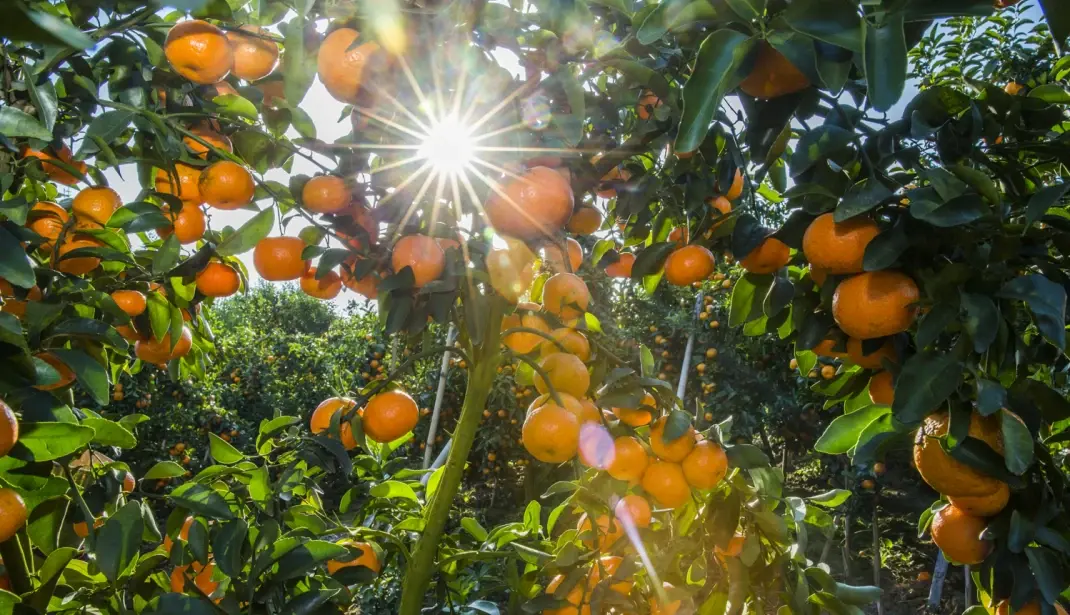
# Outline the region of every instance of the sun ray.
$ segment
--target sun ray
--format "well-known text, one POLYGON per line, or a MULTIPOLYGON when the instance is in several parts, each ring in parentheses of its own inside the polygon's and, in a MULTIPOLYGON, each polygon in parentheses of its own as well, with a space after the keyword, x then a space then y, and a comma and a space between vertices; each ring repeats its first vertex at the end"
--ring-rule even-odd
POLYGON ((390 163, 369 171, 372 175, 405 166, 414 162, 418 162, 425 159, 422 156, 416 155, 405 159, 390 163))
POLYGON ((419 107, 427 117, 432 125, 435 121, 435 117, 429 112, 430 106, 430 102, 423 91, 420 87, 413 73, 404 56, 399 56, 400 63, 404 73, 419 103, 419 107))
POLYGON ((468 63, 465 61, 461 61, 461 69, 455 91, 452 97, 451 114, 454 117, 460 117, 462 103, 467 86, 468 76, 468 63))
POLYGON ((478 135, 473 138, 473 142, 477 142, 512 132, 528 128, 528 126, 523 122, 517 122, 515 124, 478 135))
MULTIPOLYGON (((496 117, 499 112, 528 89, 531 82, 525 82, 486 113, 483 118, 478 121, 469 128, 472 133, 477 132, 482 125, 491 119, 496 117)), ((477 105, 473 105, 469 110, 465 117, 465 123, 469 120, 477 105)))
POLYGON ((395 129, 417 139, 422 139, 425 135, 384 117, 365 107, 356 107, 361 114, 366 115, 370 118, 384 125, 395 129))
POLYGON ((446 102, 443 96, 443 87, 438 54, 430 54, 431 73, 435 106, 435 116, 438 122, 444 121, 446 110, 446 102))
POLYGON ((447 179, 447 175, 453 175, 441 172, 438 175, 438 181, 435 192, 435 196, 432 202, 431 207, 429 224, 428 228, 433 229, 437 221, 439 212, 440 205, 445 189, 445 184, 447 179))
POLYGON ((523 181, 523 177, 520 175, 503 167, 477 157, 473 157, 472 162, 481 165, 490 169, 508 176, 514 179, 523 181))
POLYGON ((419 210, 421 201, 435 179, 442 174, 438 171, 432 168, 432 172, 428 176, 409 205, 403 217, 397 226, 399 232, 406 227, 410 219, 419 210))
POLYGON ((391 144, 369 143, 343 143, 332 146, 337 149, 377 150, 398 151, 418 151, 420 146, 408 144, 391 144))
MULTIPOLYGON (((500 197, 513 207, 515 211, 536 227, 544 236, 549 237, 552 235, 543 225, 502 190, 500 184, 495 180, 486 176, 470 164, 467 168, 489 187, 500 197)), ((477 161, 486 166, 494 168, 493 164, 475 159, 472 161, 477 161)), ((519 181, 525 181, 522 177, 509 173, 519 181)))
POLYGON ((384 88, 373 85, 377 94, 384 97, 387 101, 394 105, 397 109, 412 121, 416 125, 418 129, 424 131, 425 133, 430 131, 429 125, 422 121, 406 107, 395 97, 393 96, 384 88))
POLYGON ((430 162, 426 162, 408 177, 400 184, 395 188, 394 192, 391 193, 379 200, 376 206, 380 206, 390 201, 395 196, 403 191, 406 187, 417 179, 423 172, 432 168, 433 166, 430 162))

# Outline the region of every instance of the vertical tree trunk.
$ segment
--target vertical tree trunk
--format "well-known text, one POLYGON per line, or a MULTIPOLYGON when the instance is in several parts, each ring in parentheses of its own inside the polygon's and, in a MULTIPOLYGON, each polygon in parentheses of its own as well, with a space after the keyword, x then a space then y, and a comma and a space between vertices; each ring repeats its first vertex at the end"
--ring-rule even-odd
MULTIPOLYGON (((875 501, 873 508, 871 526, 872 524, 873 551, 872 555, 873 581, 874 586, 880 588, 881 586, 881 560, 880 531, 878 523, 878 508, 875 501)), ((876 606, 878 615, 884 615, 883 606, 880 597, 878 597, 876 606)))

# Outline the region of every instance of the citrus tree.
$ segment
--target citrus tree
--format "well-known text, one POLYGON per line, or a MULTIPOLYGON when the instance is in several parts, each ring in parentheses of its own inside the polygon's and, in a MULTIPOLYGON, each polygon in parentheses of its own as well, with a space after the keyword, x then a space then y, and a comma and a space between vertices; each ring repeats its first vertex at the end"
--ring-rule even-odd
MULTIPOLYGON (((983 82, 936 86, 915 97, 899 122, 872 116, 892 109, 904 91, 908 53, 935 17, 990 13, 988 0, 952 3, 819 1, 511 2, 178 1, 160 3, 21 0, 0 32, 4 49, 2 264, 5 369, 0 444, 0 550, 10 588, 0 599, 25 613, 65 608, 160 612, 343 612, 363 582, 392 569, 402 586, 395 612, 414 615, 428 606, 481 612, 626 613, 856 612, 880 590, 841 584, 804 555, 809 533, 827 531, 845 492, 785 498, 780 473, 757 446, 725 441, 731 426, 696 417, 658 370, 650 348, 607 344, 599 314, 628 284, 649 294, 660 285, 733 289, 727 324, 793 339, 804 374, 819 353, 853 358, 815 387, 851 411, 829 427, 818 447, 870 460, 924 420, 916 454, 923 478, 958 501, 934 514, 934 538, 954 560, 975 564, 985 595, 1017 609, 1039 599, 1048 611, 1065 585, 1059 469, 1033 440, 1065 416, 1052 383, 1065 342, 1060 240, 1062 76, 1015 96, 983 82), (383 331, 408 347, 432 327, 457 329, 456 344, 423 344, 382 378, 359 378, 300 417, 279 414, 260 422, 254 453, 244 454, 216 433, 208 434, 206 467, 190 477, 181 463, 163 461, 136 478, 117 452, 135 445, 140 416, 109 411, 119 373, 164 367, 172 379, 204 374, 219 349, 201 306, 247 287, 246 253, 265 282, 297 281, 307 295, 329 301, 345 288, 375 301, 383 331), (490 530, 457 515, 457 495, 491 395, 508 364, 518 385, 538 391, 522 420, 522 446, 535 461, 573 471, 525 508, 523 519, 490 530), (420 409, 399 375, 447 351, 466 372, 466 387, 443 466, 427 474, 394 454, 420 422, 420 409), (353 132, 332 144, 318 139, 307 92, 315 79, 345 107, 353 132), (143 190, 127 204, 107 185, 106 169, 136 176, 143 190), (711 249, 731 252, 747 275, 728 282, 711 249), (166 495, 139 492, 137 481, 176 478, 166 495), (495 561, 504 582, 488 588, 473 573, 495 561), (518 80, 491 53, 511 53, 526 73, 518 80), (236 209, 253 215, 237 229, 217 223, 236 209), (296 157, 319 169, 314 176, 291 173, 296 157), (981 530, 998 537, 992 555, 981 530)), ((1045 4, 1057 50, 1067 30, 1066 9, 1045 4)))

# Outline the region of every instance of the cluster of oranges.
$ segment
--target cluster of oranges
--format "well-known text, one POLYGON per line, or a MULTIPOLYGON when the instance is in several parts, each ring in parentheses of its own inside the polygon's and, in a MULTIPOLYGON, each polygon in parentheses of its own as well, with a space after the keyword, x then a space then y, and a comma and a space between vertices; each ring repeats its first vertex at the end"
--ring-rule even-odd
MULTIPOLYGON (((393 442, 413 430, 419 420, 420 412, 416 402, 406 392, 399 390, 393 390, 374 395, 367 402, 365 406, 356 410, 355 414, 360 417, 363 433, 368 439, 380 443, 393 442)), ((331 424, 335 415, 339 415, 339 439, 346 450, 352 450, 358 447, 357 439, 352 430, 352 415, 357 401, 346 397, 332 397, 321 402, 312 413, 310 420, 310 428, 313 434, 330 433, 331 424)))
MULTIPOLYGON (((9 488, 0 488, 0 543, 10 539, 25 525, 28 517, 28 511, 25 503, 17 491, 9 488)), ((4 401, 0 399, 0 458, 6 456, 15 446, 19 437, 19 429, 17 417, 12 409, 4 401)), ((9 587, 10 583, 7 574, 0 574, 0 587, 9 587)))

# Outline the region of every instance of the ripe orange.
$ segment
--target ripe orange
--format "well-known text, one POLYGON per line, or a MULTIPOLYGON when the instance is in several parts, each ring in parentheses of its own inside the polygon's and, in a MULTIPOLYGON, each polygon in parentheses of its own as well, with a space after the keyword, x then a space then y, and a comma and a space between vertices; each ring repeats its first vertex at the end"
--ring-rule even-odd
POLYGON ((682 462, 694 449, 696 432, 691 426, 680 436, 674 440, 668 441, 664 438, 664 433, 667 422, 667 417, 663 416, 656 421, 651 428, 649 441, 651 449, 657 457, 663 460, 678 463, 682 462))
POLYGON ((577 235, 584 236, 589 235, 597 231, 601 226, 603 221, 603 217, 600 211, 594 207, 587 206, 583 206, 576 209, 568 220, 567 227, 568 232, 577 235))
MULTIPOLYGON (((722 218, 718 218, 711 227, 712 230, 717 228, 727 220, 724 217, 729 215, 733 209, 731 201, 729 200, 727 196, 719 196, 707 200, 707 203, 722 216, 722 218)), ((740 188, 742 185, 742 178, 740 181, 740 188)))
POLYGON ((199 190, 204 202, 213 207, 224 210, 232 210, 244 207, 253 201, 255 190, 255 185, 251 174, 241 165, 229 160, 223 160, 210 165, 201 173, 198 184, 199 190))
POLYGON ((767 237, 760 245, 739 261, 740 265, 750 273, 761 274, 774 273, 790 261, 790 248, 776 237, 767 237))
POLYGON ((578 270, 582 264, 583 258, 583 251, 581 246, 574 238, 566 238, 566 247, 568 255, 568 266, 566 269, 565 260, 561 253, 561 249, 557 244, 549 243, 543 247, 544 259, 551 270, 559 272, 574 272, 578 270))
POLYGON ((529 412, 522 427, 522 442, 526 450, 534 457, 540 461, 557 464, 566 462, 574 457, 578 449, 580 423, 575 414, 554 403, 548 403, 529 412))
POLYGON ((566 321, 580 317, 586 311, 590 301, 590 294, 586 284, 580 277, 571 273, 558 273, 548 279, 543 288, 543 308, 548 312, 566 321))
POLYGON ((329 214, 338 213, 348 208, 352 203, 352 195, 344 179, 336 176, 325 175, 311 178, 302 189, 302 205, 310 211, 322 214, 329 214))
POLYGON ((557 392, 569 394, 577 398, 584 398, 590 385, 590 376, 582 360, 577 356, 563 352, 553 352, 540 359, 539 365, 546 373, 549 383, 537 372, 533 375, 534 385, 539 394, 549 394, 551 385, 557 392))
POLYGON ((234 268, 227 264, 219 262, 211 262, 196 275, 196 286, 198 291, 207 297, 229 297, 238 291, 240 287, 240 278, 238 273, 234 268))
POLYGON ((1005 508, 1009 501, 1010 493, 1009 487, 1001 482, 995 492, 980 496, 948 496, 948 501, 957 508, 968 514, 979 517, 988 517, 996 515, 1005 508))
POLYGON ((629 494, 620 499, 616 504, 614 508, 616 517, 626 524, 630 522, 635 524, 637 528, 646 528, 650 525, 652 518, 651 508, 649 502, 641 496, 636 494, 629 494))
POLYGON ((226 136, 222 135, 215 131, 203 126, 191 128, 190 132, 197 136, 201 141, 189 136, 183 137, 183 142, 193 155, 206 160, 212 149, 200 142, 203 141, 218 149, 228 152, 233 152, 233 146, 231 140, 226 136))
MULTIPOLYGON (((1042 611, 1039 602, 1035 600, 1014 611, 1014 615, 1041 615, 1042 611)), ((1003 600, 996 606, 995 615, 1011 615, 1011 605, 1009 600, 1003 600)), ((1061 605, 1057 603, 1054 606, 1056 615, 1067 615, 1067 610, 1061 605)), ((1012 2, 1007 5, 1015 3, 1012 2)))
POLYGON ((59 379, 56 383, 34 386, 40 390, 49 391, 65 387, 70 384, 75 380, 75 373, 53 353, 49 352, 43 352, 35 355, 36 358, 41 360, 48 364, 59 373, 59 379))
MULTIPOLYGON (((599 187, 596 191, 598 197, 609 199, 617 196, 616 184, 630 180, 632 174, 629 170, 619 165, 609 170, 601 179, 601 183, 599 187)), ((601 157, 601 155, 591 158, 591 164, 595 165, 601 157)))
POLYGON ((740 89, 749 96, 761 99, 774 98, 803 90, 810 86, 810 81, 791 61, 765 41, 761 41, 751 72, 739 85, 740 89))
POLYGON ((811 265, 807 268, 809 269, 810 277, 818 288, 822 287, 829 273, 829 272, 811 265))
POLYGON ((898 363, 894 345, 890 340, 885 341, 878 349, 864 355, 864 349, 862 340, 853 337, 847 339, 847 355, 855 364, 865 369, 883 369, 883 358, 894 364, 898 363))
POLYGON ((172 225, 158 228, 157 233, 164 239, 174 233, 181 244, 186 245, 199 241, 203 236, 207 228, 206 217, 200 206, 192 203, 184 203, 180 211, 176 214, 171 214, 169 206, 165 205, 161 208, 162 212, 172 220, 172 225))
POLYGON ((605 267, 605 271, 606 275, 613 278, 630 278, 632 273, 632 268, 636 258, 634 254, 625 252, 619 254, 619 260, 605 267))
POLYGON ((115 210, 122 207, 122 200, 117 192, 105 186, 83 188, 75 197, 72 203, 72 211, 78 218, 91 221, 102 226, 106 224, 115 210))
POLYGON ((610 464, 606 471, 613 478, 635 484, 640 481, 650 461, 649 454, 637 438, 630 436, 619 436, 614 441, 614 453, 610 464))
MULTIPOLYGON (((559 608, 547 609, 543 610, 541 615, 590 615, 590 608, 585 599, 589 599, 590 593, 585 590, 585 584, 577 582, 568 592, 564 599, 568 604, 559 608)), ((560 574, 555 576, 547 586, 546 591, 547 594, 554 594, 557 592, 565 578, 565 575, 560 574)))
POLYGON ((697 245, 690 245, 675 250, 670 254, 664 265, 664 277, 671 285, 684 286, 706 279, 713 271, 715 262, 713 254, 705 247, 697 245))
POLYGON ((342 284, 341 276, 333 270, 328 272, 320 279, 316 279, 317 267, 312 267, 300 278, 300 284, 303 291, 310 296, 324 300, 330 300, 335 298, 340 292, 342 284))
POLYGON ((274 69, 278 61, 280 52, 278 44, 267 38, 268 32, 264 29, 251 24, 243 24, 238 31, 228 31, 226 35, 232 49, 234 58, 232 72, 236 76, 247 81, 256 81, 269 75, 274 69), (248 32, 253 34, 244 34, 248 32))
POLYGON ((170 333, 165 334, 162 339, 146 339, 135 342, 135 354, 137 358, 145 362, 155 364, 162 364, 174 359, 184 357, 192 347, 192 335, 190 329, 184 325, 180 338, 172 350, 171 345, 170 333))
MULTIPOLYGON (((1002 482, 979 471, 953 458, 945 452, 937 438, 947 435, 950 419, 947 411, 928 416, 916 433, 913 457, 917 469, 922 478, 935 490, 948 496, 982 496, 996 492, 1002 482)), ((1000 454, 1004 451, 999 415, 985 417, 973 412, 970 423, 968 435, 983 441, 1000 454)))
POLYGON ((831 338, 825 338, 810 350, 819 356, 834 358, 841 358, 847 355, 841 350, 837 350, 837 346, 843 349, 843 343, 831 338))
POLYGON ((652 409, 656 408, 656 400, 651 394, 646 393, 639 407, 633 408, 622 408, 614 407, 613 412, 623 423, 632 427, 639 427, 649 424, 652 420, 652 409))
POLYGON ((1015 81, 1011 81, 1006 84, 1003 90, 1008 94, 1015 96, 1019 93, 1024 89, 1023 85, 1015 81))
POLYGON ((634 585, 634 579, 630 576, 627 578, 613 579, 613 578, 623 561, 621 556, 605 555, 592 565, 592 569, 588 576, 587 588, 593 591, 601 581, 602 574, 605 574, 607 579, 612 579, 609 588, 614 591, 623 595, 628 595, 634 585))
MULTIPOLYGON (((324 400, 318 405, 311 416, 310 423, 310 429, 313 434, 325 433, 329 430, 333 415, 340 412, 345 412, 356 405, 354 400, 344 397, 333 397, 324 400)), ((351 423, 343 416, 339 428, 341 442, 347 451, 355 449, 358 445, 352 433, 351 423)))
MULTIPOLYGON (((87 522, 83 521, 73 523, 73 530, 76 536, 83 539, 87 538, 89 535, 89 528, 87 522)), ((103 526, 106 521, 102 516, 94 520, 94 529, 98 529, 103 526)))
POLYGON ((417 424, 419 417, 419 410, 415 401, 405 392, 398 390, 378 394, 369 400, 363 411, 363 425, 364 431, 368 438, 380 443, 387 443, 396 440, 412 430, 417 424))
POLYGON ((436 279, 442 274, 445 266, 445 256, 442 249, 433 238, 425 235, 408 235, 398 240, 392 249, 391 260, 394 271, 399 272, 406 267, 410 267, 414 277, 414 287, 419 288, 436 279))
POLYGON ((280 236, 265 238, 259 241, 254 249, 253 259, 255 268, 261 277, 269 281, 286 281, 298 279, 308 271, 311 265, 310 261, 302 259, 302 253, 305 247, 305 242, 297 237, 280 236))
POLYGON ((897 271, 874 271, 860 274, 849 278, 838 285, 833 297, 833 316, 840 328, 850 336, 865 340, 893 335, 907 330, 915 320, 917 309, 914 305, 920 298, 919 288, 911 278, 897 271))
POLYGON ((28 213, 26 226, 46 240, 42 245, 47 251, 52 248, 62 231, 63 227, 69 220, 69 215, 67 211, 55 203, 46 201, 39 201, 32 206, 28 213))
MULTIPOLYGON (((736 201, 742 194, 744 186, 744 177, 740 169, 737 168, 735 172, 730 186, 724 195, 729 201, 736 201)), ((723 211, 722 211, 722 213, 728 213, 723 211)))
POLYGON ((833 274, 851 274, 864 272, 863 260, 866 247, 881 231, 875 222, 868 218, 858 217, 839 223, 835 222, 833 213, 826 213, 816 218, 808 227, 803 238, 803 251, 810 265, 833 274))
POLYGON ((715 442, 704 440, 695 445, 694 450, 682 461, 681 466, 688 484, 693 488, 702 490, 711 489, 717 485, 725 477, 728 467, 727 457, 723 449, 715 442))
POLYGON ((65 257, 72 251, 84 248, 93 248, 102 247, 102 243, 96 240, 73 235, 68 235, 63 243, 56 251, 57 270, 74 275, 84 275, 93 271, 100 265, 101 259, 94 256, 85 256, 65 257))
POLYGON ((641 480, 641 486, 648 493, 662 506, 668 508, 676 508, 684 504, 690 496, 690 489, 680 464, 661 460, 655 460, 650 463, 641 480))
POLYGON ((27 511, 24 501, 15 490, 7 488, 0 488, 0 542, 4 542, 13 537, 25 524, 27 520, 27 511))
POLYGON ((193 562, 192 564, 176 566, 170 577, 171 586, 171 590, 176 593, 182 593, 186 587, 186 570, 192 570, 193 585, 207 595, 211 596, 218 587, 219 583, 212 580, 215 567, 214 563, 210 562, 205 565, 198 562, 193 562))
POLYGON ((145 311, 147 307, 146 297, 140 292, 132 290, 119 290, 112 293, 111 297, 122 311, 129 316, 134 317, 139 315, 145 311))
POLYGON ((526 244, 518 240, 506 239, 506 248, 494 248, 487 255, 486 264, 491 286, 508 301, 515 303, 529 289, 534 278, 534 266, 535 255, 526 244))
POLYGON ((547 167, 534 167, 520 177, 509 182, 491 194, 484 206, 488 222, 500 234, 526 240, 549 237, 564 227, 573 213, 573 195, 571 186, 562 175, 547 167))
POLYGON ((978 565, 988 556, 992 548, 991 542, 980 538, 981 533, 985 530, 986 523, 983 518, 971 516, 951 504, 937 511, 930 527, 933 540, 950 561, 966 565, 978 565))
POLYGON ((894 398, 894 385, 892 373, 883 369, 871 377, 869 384, 869 396, 872 403, 884 405, 892 405, 894 398))
POLYGON ((320 46, 317 59, 317 72, 320 80, 331 95, 340 102, 355 103, 359 101, 365 70, 371 68, 368 63, 374 63, 381 50, 377 43, 369 41, 357 44, 361 34, 350 28, 339 28, 327 35, 320 46))
MULTIPOLYGON (((541 308, 535 303, 522 303, 517 305, 517 311, 503 318, 501 331, 523 327, 549 334, 551 329, 536 312, 541 308)), ((517 354, 526 354, 531 352, 546 340, 543 336, 535 333, 525 332, 515 332, 502 336, 502 343, 517 354)))
POLYGON ((579 358, 582 363, 590 359, 590 345, 586 337, 580 332, 571 328, 564 327, 553 330, 549 336, 555 341, 543 340, 540 346, 540 356, 545 357, 550 354, 561 352, 572 354, 579 358))
POLYGON ((128 494, 133 492, 136 487, 136 480, 134 476, 128 472, 124 472, 122 480, 122 492, 128 494))
POLYGON ((81 179, 51 161, 57 161, 72 167, 83 175, 87 172, 89 166, 83 161, 77 161, 73 159, 73 154, 67 146, 63 146, 58 149, 53 148, 55 155, 43 151, 33 150, 23 145, 20 151, 21 158, 35 158, 41 161, 41 168, 51 180, 69 186, 75 186, 81 179))
POLYGON ((353 272, 352 263, 341 267, 341 276, 343 285, 368 299, 376 299, 378 294, 378 287, 379 279, 375 274, 370 273, 361 278, 357 279, 353 272))
POLYGON ((612 519, 607 515, 601 515, 595 520, 595 524, 593 528, 587 513, 580 517, 577 527, 582 543, 589 548, 593 549, 595 544, 595 536, 597 536, 598 549, 602 551, 608 550, 614 543, 625 535, 623 528, 616 519, 612 519))
POLYGON ((360 555, 346 561, 340 560, 329 560, 327 563, 328 574, 334 575, 338 571, 344 568, 358 566, 362 566, 371 570, 378 574, 381 569, 381 563, 374 546, 367 542, 361 542, 348 539, 344 539, 336 543, 348 548, 360 550, 360 555))
POLYGON ((688 227, 684 226, 678 226, 671 231, 668 237, 668 241, 675 243, 680 247, 686 246, 688 244, 690 236, 688 227))
MULTIPOLYGON (((656 595, 649 597, 649 615, 678 615, 682 606, 682 600, 669 598, 668 604, 663 604, 656 595)), ((663 588, 670 596, 674 586, 667 582, 662 582, 663 588)))
POLYGON ((199 184, 202 173, 200 169, 181 163, 175 163, 175 171, 178 180, 177 185, 172 177, 165 169, 157 169, 154 181, 155 190, 161 193, 173 195, 181 199, 184 206, 190 205, 197 206, 201 205, 204 201, 200 192, 199 184))
POLYGON ((280 78, 271 78, 254 84, 254 87, 261 93, 263 106, 270 109, 278 109, 282 101, 285 101, 285 90, 284 81, 280 78))
POLYGON ((737 557, 741 554, 746 541, 745 535, 737 531, 722 550, 720 546, 715 546, 715 554, 722 559, 728 557, 737 557))
POLYGON ((640 96, 636 108, 637 115, 642 120, 650 119, 653 115, 655 110, 664 104, 660 97, 650 90, 644 90, 640 96))
POLYGON ((164 44, 164 53, 171 67, 183 77, 197 84, 206 85, 222 81, 232 70, 234 63, 234 55, 230 44, 224 32, 210 23, 200 20, 191 20, 176 24, 169 31, 164 44))
POLYGON ((18 440, 19 429, 18 422, 13 410, 2 400, 0 400, 0 457, 7 455, 18 440))

